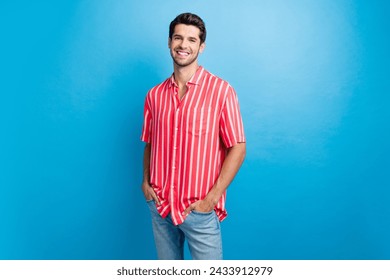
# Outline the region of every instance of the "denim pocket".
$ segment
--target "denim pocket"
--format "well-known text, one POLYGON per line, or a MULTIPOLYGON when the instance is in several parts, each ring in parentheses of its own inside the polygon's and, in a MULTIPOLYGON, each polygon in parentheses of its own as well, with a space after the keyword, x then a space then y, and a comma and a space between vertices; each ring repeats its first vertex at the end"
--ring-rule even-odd
POLYGON ((199 215, 208 215, 213 214, 214 210, 212 210, 208 212, 201 212, 194 210, 192 210, 191 213, 199 215))
POLYGON ((146 200, 146 202, 147 206, 152 213, 155 212, 157 212, 157 208, 154 200, 153 199, 151 200, 146 200))
POLYGON ((194 229, 203 230, 209 229, 210 230, 219 230, 220 226, 219 225, 219 221, 215 211, 214 210, 207 212, 201 212, 194 210, 190 212, 185 221, 185 224, 190 227, 194 229))

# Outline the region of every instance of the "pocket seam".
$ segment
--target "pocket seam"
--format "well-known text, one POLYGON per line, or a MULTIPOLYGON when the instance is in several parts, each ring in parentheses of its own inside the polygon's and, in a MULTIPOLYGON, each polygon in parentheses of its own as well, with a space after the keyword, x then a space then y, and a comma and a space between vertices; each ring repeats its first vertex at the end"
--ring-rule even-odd
POLYGON ((209 215, 213 213, 215 211, 213 210, 212 210, 208 212, 202 212, 194 210, 193 210, 190 212, 195 214, 202 215, 209 215))

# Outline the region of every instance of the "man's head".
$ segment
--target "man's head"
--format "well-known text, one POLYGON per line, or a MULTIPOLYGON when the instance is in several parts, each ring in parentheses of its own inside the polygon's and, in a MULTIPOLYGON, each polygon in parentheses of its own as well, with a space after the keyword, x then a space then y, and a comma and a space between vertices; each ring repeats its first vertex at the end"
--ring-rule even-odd
POLYGON ((206 38, 206 29, 204 21, 198 16, 194 14, 190 13, 183 13, 179 15, 170 23, 169 30, 169 37, 172 41, 172 36, 174 33, 176 25, 180 24, 191 25, 197 27, 199 30, 199 36, 200 42, 201 44, 205 42, 206 38))
POLYGON ((170 26, 169 35, 168 46, 170 50, 171 56, 176 66, 183 67, 193 65, 197 65, 198 54, 202 52, 205 46, 206 30, 205 25, 203 21, 199 16, 189 13, 179 14, 171 23, 170 26))

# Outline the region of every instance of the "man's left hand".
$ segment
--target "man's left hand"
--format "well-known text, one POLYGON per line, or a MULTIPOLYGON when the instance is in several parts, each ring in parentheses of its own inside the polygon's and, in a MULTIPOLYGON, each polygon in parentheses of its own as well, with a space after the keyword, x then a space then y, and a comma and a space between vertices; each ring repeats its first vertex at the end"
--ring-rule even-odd
POLYGON ((212 203, 205 199, 201 200, 199 200, 190 205, 182 214, 185 217, 192 211, 194 210, 200 212, 209 212, 213 210, 215 205, 212 204, 212 203))

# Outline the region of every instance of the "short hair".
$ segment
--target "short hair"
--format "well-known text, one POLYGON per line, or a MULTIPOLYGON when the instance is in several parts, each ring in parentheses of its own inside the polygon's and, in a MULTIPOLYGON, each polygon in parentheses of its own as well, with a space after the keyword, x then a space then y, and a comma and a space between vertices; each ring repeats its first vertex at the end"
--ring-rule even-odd
POLYGON ((192 25, 200 29, 199 37, 202 44, 206 39, 206 29, 204 21, 197 15, 196 14, 188 13, 183 13, 179 15, 170 23, 169 30, 169 38, 172 39, 172 36, 174 32, 176 25, 179 24, 192 25))

